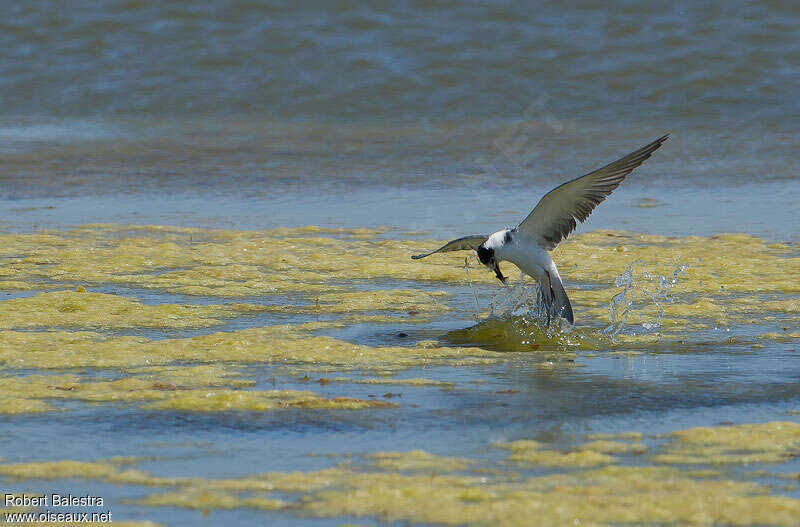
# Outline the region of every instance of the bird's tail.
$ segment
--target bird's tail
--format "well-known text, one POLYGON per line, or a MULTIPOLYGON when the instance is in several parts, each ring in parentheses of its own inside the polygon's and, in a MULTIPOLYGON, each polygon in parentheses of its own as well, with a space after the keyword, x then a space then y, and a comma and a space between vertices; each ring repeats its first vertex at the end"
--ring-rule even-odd
POLYGON ((574 320, 572 308, 568 297, 558 272, 552 268, 547 274, 548 283, 541 283, 539 293, 540 297, 543 301, 545 310, 547 317, 547 324, 549 325, 553 317, 560 317, 566 319, 569 323, 574 324, 574 320))
POLYGON ((570 301, 564 288, 560 276, 556 275, 551 277, 551 283, 554 296, 553 294, 552 312, 554 317, 561 317, 567 320, 570 324, 574 324, 574 317, 570 301))

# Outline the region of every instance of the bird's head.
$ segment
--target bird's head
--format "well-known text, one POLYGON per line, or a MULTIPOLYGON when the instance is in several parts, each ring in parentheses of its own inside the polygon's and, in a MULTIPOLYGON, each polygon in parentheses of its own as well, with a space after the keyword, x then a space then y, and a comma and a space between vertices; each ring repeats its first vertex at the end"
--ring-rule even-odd
POLYGON ((502 254, 505 244, 511 241, 511 237, 510 230, 507 229, 493 234, 477 248, 478 260, 484 265, 495 272, 496 277, 504 284, 508 281, 503 275, 499 267, 499 262, 503 260, 502 254))

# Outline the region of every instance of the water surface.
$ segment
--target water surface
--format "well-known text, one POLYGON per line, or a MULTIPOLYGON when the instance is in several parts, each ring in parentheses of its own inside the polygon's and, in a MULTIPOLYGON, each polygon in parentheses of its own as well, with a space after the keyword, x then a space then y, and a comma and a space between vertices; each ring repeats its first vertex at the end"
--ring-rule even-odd
MULTIPOLYGON (((30 396, 55 408, 4 416, 0 448, 5 464, 69 460, 92 462, 130 455, 139 459, 132 467, 162 478, 234 479, 269 472, 313 472, 345 462, 366 473, 370 453, 421 451, 473 461, 471 468, 453 473, 504 478, 577 474, 574 467, 516 463, 495 443, 534 438, 548 452, 578 452, 591 435, 641 431, 647 454, 617 453, 611 466, 662 467, 654 456, 668 452, 673 431, 748 423, 799 422, 797 219, 800 184, 797 173, 799 99, 800 20, 792 2, 729 2, 723 8, 682 3, 619 4, 606 10, 585 4, 450 3, 296 4, 239 2, 173 3, 73 2, 67 10, 39 1, 5 8, 0 38, 6 53, 0 63, 0 212, 6 244, 2 257, 5 302, 84 286, 91 292, 140 301, 144 306, 188 305, 314 306, 318 295, 377 290, 445 291, 432 314, 403 306, 319 314, 302 308, 217 315, 219 324, 178 327, 155 311, 122 325, 126 306, 114 320, 71 319, 64 300, 42 302, 53 314, 2 326, 8 332, 90 331, 110 340, 129 336, 157 342, 377 314, 395 317, 380 321, 352 319, 317 329, 313 334, 390 351, 371 368, 321 362, 315 366, 251 358, 230 365, 218 357, 176 361, 177 367, 224 364, 250 383, 244 390, 310 390, 323 399, 342 397, 398 404, 394 407, 213 411, 152 408, 147 401, 97 402, 66 396, 30 396), (647 260, 605 251, 606 243, 579 237, 557 257, 576 311, 577 333, 547 337, 520 320, 458 333, 484 319, 494 296, 508 294, 473 260, 474 293, 458 259, 417 262, 413 272, 392 264, 354 274, 358 256, 406 263, 411 250, 452 237, 514 225, 552 186, 625 155, 668 131, 672 138, 579 228, 578 235, 607 229, 682 239, 692 249, 657 252, 669 239, 642 238, 647 260), (447 361, 396 368, 391 349, 414 349, 432 339, 438 346, 505 351, 488 362, 455 366, 447 361), (275 293, 255 283, 274 272, 281 254, 255 261, 240 250, 306 237, 340 241, 342 246, 286 249, 298 265, 285 269, 285 283, 301 285, 275 293), (613 340, 605 331, 612 311, 592 291, 622 292, 613 280, 632 265, 638 274, 633 318, 613 340), (641 322, 657 323, 657 308, 643 293, 690 259, 696 259, 665 303, 701 307, 695 312, 669 310, 656 330, 643 331, 641 322), (197 231, 107 229, 70 231, 86 223, 189 227, 197 231), (308 225, 331 229, 386 228, 361 239, 346 232, 265 232, 308 225), (179 273, 212 268, 222 274, 219 290, 192 291, 207 278, 179 273), (423 379, 440 384, 362 384, 334 379, 423 379), (745 232, 749 237, 718 248, 714 235, 745 232), (139 256, 163 241, 178 247, 139 261, 139 256), (756 246, 771 252, 764 264, 742 252, 756 246), (369 243, 372 238, 403 242, 403 251, 369 243), (521 353, 519 331, 541 347, 521 353), (607 255, 590 278, 590 256, 607 255), (764 282, 737 273, 750 265, 764 282), (162 273, 176 273, 173 283, 152 281, 162 273), (234 286, 249 287, 247 294, 225 295, 234 286), (42 232, 75 244, 40 238, 42 232), (314 279, 292 273, 320 272, 314 279)), ((3 487, 15 492, 67 492, 102 495, 120 520, 151 520, 170 525, 237 523, 328 525, 433 520, 429 517, 327 510, 317 490, 296 494, 278 489, 269 499, 308 499, 321 508, 194 505, 207 511, 136 501, 175 489, 164 484, 126 482, 64 470, 55 480, 7 477, 3 487)), ((800 472, 799 447, 789 439, 779 461, 734 462, 665 463, 679 471, 712 468, 712 481, 759 482, 768 495, 800 500, 797 484, 769 474, 800 472)), ((77 374, 81 383, 143 375, 126 367, 11 365, 5 351, 3 376, 77 374)), ((620 247, 634 249, 635 238, 618 238, 620 247)), ((97 355, 121 349, 98 343, 97 355)), ((761 520, 791 526, 777 516, 761 520)))

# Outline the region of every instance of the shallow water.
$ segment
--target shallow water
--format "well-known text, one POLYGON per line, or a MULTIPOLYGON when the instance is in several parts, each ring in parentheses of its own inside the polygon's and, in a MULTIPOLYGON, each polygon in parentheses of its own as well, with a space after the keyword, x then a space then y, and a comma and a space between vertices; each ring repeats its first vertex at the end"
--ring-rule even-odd
MULTIPOLYGON (((331 4, 314 8, 267 4, 111 2, 76 4, 67 12, 28 1, 4 21, 0 134, 0 295, 0 473, 5 491, 102 495, 116 520, 182 525, 214 524, 371 525, 379 523, 521 525, 537 516, 541 524, 796 525, 800 512, 800 371, 796 358, 800 331, 800 250, 796 224, 800 186, 796 163, 800 43, 796 10, 787 2, 729 4, 725 11, 682 4, 618 5, 611 14, 585 5, 408 6, 331 4), (518 222, 550 187, 614 159, 668 131, 673 137, 554 253, 575 309, 577 327, 542 329, 520 310, 490 319, 490 307, 512 305, 511 294, 470 256, 470 286, 462 255, 438 255, 417 263, 407 257, 453 236, 494 230, 518 222)), ((517 284, 517 270, 505 263, 502 270, 517 284)))

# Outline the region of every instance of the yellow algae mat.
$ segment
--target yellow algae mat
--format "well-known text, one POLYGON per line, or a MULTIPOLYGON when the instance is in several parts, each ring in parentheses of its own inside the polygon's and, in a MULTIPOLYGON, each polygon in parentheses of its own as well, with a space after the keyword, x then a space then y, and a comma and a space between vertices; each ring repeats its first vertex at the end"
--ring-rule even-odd
POLYGON ((732 525, 796 526, 800 517, 800 500, 780 495, 783 490, 796 489, 800 474, 747 472, 748 464, 756 461, 776 466, 800 454, 800 424, 789 421, 686 429, 656 439, 637 433, 589 441, 568 451, 556 450, 531 439, 491 445, 506 456, 492 461, 435 455, 426 451, 378 452, 353 457, 328 468, 313 471, 257 473, 235 478, 162 477, 131 467, 141 461, 125 458, 86 462, 68 460, 0 464, 0 475, 18 485, 28 480, 74 478, 116 484, 161 488, 141 498, 133 498, 128 501, 145 507, 182 507, 205 511, 244 508, 286 512, 302 516, 323 517, 351 516, 377 518, 385 522, 417 522, 427 524, 493 526, 541 525, 546 526, 577 525, 602 526, 639 525, 703 526, 732 525), (652 454, 640 441, 659 441, 652 454), (777 483, 755 482, 769 477, 777 483))
MULTIPOLYGON (((758 321, 771 327, 742 344, 755 348, 763 340, 796 340, 800 299, 800 258, 795 247, 741 234, 679 238, 604 231, 575 236, 553 254, 565 277, 577 284, 569 288, 580 326, 547 331, 517 320, 490 320, 439 341, 416 341, 406 346, 359 344, 319 334, 354 324, 422 323, 453 314, 467 319, 471 313, 454 311, 451 295, 436 287, 468 286, 462 254, 437 255, 423 263, 409 260, 409 255, 437 245, 439 240, 389 240, 384 230, 304 228, 249 231, 102 224, 81 226, 70 230, 0 234, 0 287, 16 296, 0 303, 0 412, 10 414, 56 411, 66 399, 98 403, 137 404, 146 409, 211 412, 243 410, 262 411, 285 408, 348 409, 393 407, 394 403, 355 399, 346 395, 325 398, 311 390, 257 390, 245 369, 254 365, 281 365, 289 375, 334 371, 374 372, 382 379, 334 378, 337 384, 395 382, 389 377, 400 370, 434 365, 472 366, 518 359, 513 355, 489 350, 546 351, 591 350, 625 350, 692 341, 691 332, 758 321), (600 330, 611 323, 609 304, 617 304, 617 324, 642 325, 658 320, 657 332, 608 336, 600 330), (211 331, 235 320, 250 328, 211 331), (178 294, 188 301, 156 301, 166 294, 178 294), (175 332, 212 328, 195 335, 175 336, 175 332), (99 379, 90 370, 115 370, 99 379), (627 283, 619 285, 613 282, 628 270, 627 283), (291 316, 299 317, 294 324, 279 323, 291 316), (145 335, 146 331, 165 331, 167 335, 145 335)), ((495 287, 491 273, 474 269, 470 280, 495 287)), ((420 378, 415 385, 452 387, 452 383, 420 378)), ((729 338, 720 331, 719 343, 729 338)))
MULTIPOLYGON (((466 284, 463 259, 468 253, 441 254, 420 263, 408 259, 411 254, 439 244, 440 240, 397 240, 380 238, 381 231, 310 228, 240 231, 149 226, 89 225, 70 230, 23 234, 0 234, 0 285, 3 289, 24 291, 62 289, 76 286, 115 285, 172 293, 229 299, 288 294, 297 296, 279 305, 179 306, 144 306, 136 302, 88 295, 81 300, 66 294, 28 298, 6 306, 2 318, 6 327, 60 326, 157 327, 206 326, 248 310, 306 313, 353 313, 369 311, 441 313, 448 310, 446 293, 421 290, 412 283, 466 284), (413 282, 406 288, 357 287, 389 280, 413 282)), ((666 322, 694 318, 710 323, 727 324, 750 317, 800 314, 800 258, 795 247, 741 234, 728 234, 711 237, 668 237, 613 231, 598 231, 573 237, 558 247, 553 256, 567 280, 600 287, 571 287, 569 292, 583 320, 607 316, 607 305, 619 291, 613 280, 634 263, 639 280, 673 276, 677 268, 684 270, 675 284, 668 284, 676 301, 666 305, 666 322)), ((473 282, 495 284, 491 273, 472 272, 473 282)), ((639 301, 654 292, 641 287, 639 301)), ((637 316, 649 316, 646 309, 637 316)))
MULTIPOLYGON (((0 319, 5 328, 58 327, 124 328, 129 327, 176 328, 211 326, 245 313, 350 314, 379 312, 429 316, 450 310, 447 293, 421 289, 413 284, 467 285, 462 260, 468 253, 443 254, 422 262, 410 261, 409 255, 441 242, 437 240, 392 240, 380 238, 381 231, 306 228, 259 231, 239 231, 149 226, 89 225, 70 230, 22 234, 0 234, 0 286, 7 291, 30 291, 113 285, 158 292, 227 299, 262 298, 288 294, 291 299, 267 305, 242 302, 219 305, 145 305, 135 299, 90 293, 82 297, 63 290, 4 302, 0 319), (408 287, 383 288, 369 284, 406 280, 408 287)), ((553 253, 565 278, 579 284, 568 291, 583 321, 605 322, 608 318, 608 304, 620 291, 613 281, 633 264, 632 279, 641 285, 630 292, 632 300, 644 303, 628 322, 635 324, 663 309, 666 329, 687 324, 727 325, 759 317, 767 319, 800 314, 800 258, 795 247, 741 234, 679 238, 600 230, 571 238, 553 253), (668 292, 670 302, 652 302, 653 295, 668 292)), ((482 270, 470 274, 476 283, 495 284, 491 274, 482 270)))
MULTIPOLYGON (((0 258, 4 265, 0 273, 5 289, 38 289, 44 283, 122 284, 176 293, 231 297, 287 292, 330 292, 336 284, 350 280, 388 279, 464 283, 463 257, 469 253, 441 254, 423 263, 409 260, 410 255, 438 244, 442 240, 401 240, 380 238, 381 231, 310 228, 239 231, 152 226, 88 225, 70 230, 22 234, 0 234, 0 258)), ((635 260, 647 263, 651 274, 669 275, 678 263, 688 266, 686 278, 678 290, 699 293, 768 292, 799 293, 800 264, 796 248, 743 234, 727 234, 710 237, 668 237, 616 231, 599 231, 575 236, 554 250, 554 258, 568 279, 609 284, 635 260)), ((490 272, 473 273, 475 282, 495 283, 490 272)))
MULTIPOLYGON (((524 360, 527 366, 572 368, 577 354, 657 352, 688 346, 701 351, 722 343, 753 351, 766 342, 793 342, 800 339, 800 258, 796 247, 741 234, 676 238, 607 231, 574 236, 553 254, 567 282, 579 326, 543 329, 524 317, 483 320, 471 328, 472 293, 464 267, 464 254, 445 254, 414 263, 408 256, 439 245, 440 240, 396 240, 395 232, 317 228, 240 231, 153 226, 87 225, 69 230, 0 234, 0 286, 9 297, 0 304, 0 411, 7 417, 68 412, 78 404, 101 405, 105 412, 130 407, 149 412, 394 412, 403 400, 352 395, 353 390, 397 386, 412 390, 459 390, 459 382, 436 377, 444 368, 484 367, 524 360), (419 328, 448 316, 465 320, 462 329, 440 336, 368 343, 332 335, 358 325, 377 328, 419 328), (733 341, 723 329, 750 324, 757 328, 748 337, 733 341), (265 372, 293 386, 284 390, 258 383, 265 372), (636 334, 625 327, 654 328, 636 334), (456 302, 459 288, 468 302, 456 302)), ((257 474, 219 480, 161 476, 133 467, 138 460, 1 462, 0 475, 18 485, 33 479, 73 478, 158 488, 131 501, 145 507, 186 507, 204 510, 248 508, 325 518, 342 516, 451 525, 687 525, 799 525, 800 501, 780 494, 796 487, 797 474, 769 474, 762 467, 778 467, 800 455, 800 425, 788 421, 680 430, 661 438, 634 432, 589 437, 565 451, 529 438, 489 445, 483 458, 441 456, 423 451, 357 453, 346 461, 317 471, 257 474)), ((485 290, 503 291, 490 272, 473 268, 470 279, 485 290)))

